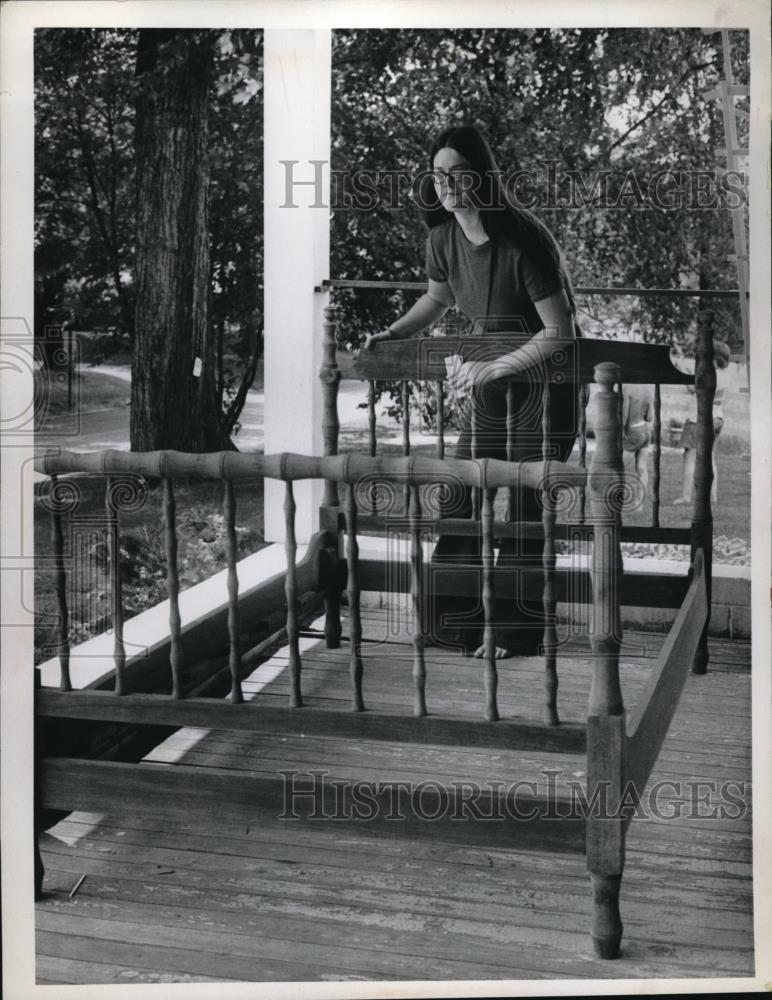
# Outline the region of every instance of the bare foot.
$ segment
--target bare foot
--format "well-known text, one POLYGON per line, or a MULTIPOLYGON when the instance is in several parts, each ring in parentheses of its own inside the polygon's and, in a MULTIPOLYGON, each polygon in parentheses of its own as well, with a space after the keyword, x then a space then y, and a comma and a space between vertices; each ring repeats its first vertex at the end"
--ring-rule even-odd
MULTIPOLYGON (((495 649, 495 658, 497 659, 510 658, 513 654, 508 649, 496 646, 495 649)), ((485 646, 481 644, 475 651, 473 655, 477 658, 481 659, 486 658, 486 653, 485 646)))

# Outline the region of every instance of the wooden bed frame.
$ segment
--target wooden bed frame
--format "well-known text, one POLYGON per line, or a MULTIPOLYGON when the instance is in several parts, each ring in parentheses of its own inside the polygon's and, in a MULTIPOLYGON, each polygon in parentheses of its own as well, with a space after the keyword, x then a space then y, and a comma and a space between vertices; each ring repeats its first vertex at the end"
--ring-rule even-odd
MULTIPOLYGON (((70 720, 330 736, 461 747, 524 748, 545 753, 587 753, 586 802, 604 801, 606 808, 585 810, 566 800, 556 821, 554 797, 528 797, 530 819, 496 824, 469 819, 407 826, 412 834, 508 846, 525 845, 586 853, 593 891, 592 941, 600 958, 617 958, 622 934, 619 897, 632 792, 641 795, 662 745, 688 672, 706 671, 711 559, 712 404, 715 382, 710 337, 701 337, 697 361, 698 443, 692 530, 665 529, 658 526, 659 448, 655 442, 654 523, 645 529, 622 527, 623 485, 619 383, 691 383, 671 366, 666 348, 604 341, 545 342, 542 377, 546 386, 566 380, 597 384, 594 454, 586 472, 586 420, 580 430, 580 467, 548 458, 534 464, 457 458, 375 455, 374 388, 370 380, 371 454, 336 454, 339 425, 336 398, 339 379, 445 379, 444 355, 463 352, 463 342, 435 339, 380 346, 375 359, 335 350, 334 311, 327 310, 323 367, 325 456, 106 452, 49 454, 36 460, 36 470, 53 478, 49 488, 55 493, 67 475, 105 477, 114 626, 113 689, 72 690, 69 673, 63 509, 50 504, 59 611, 60 687, 36 690, 36 829, 45 810, 138 811, 173 818, 181 806, 192 816, 226 809, 230 820, 280 806, 283 781, 243 773, 57 756, 48 735, 55 721, 70 720), (450 717, 428 714, 423 635, 413 629, 413 717, 364 702, 360 597, 362 590, 408 590, 417 622, 431 578, 423 559, 420 489, 449 473, 480 492, 479 523, 483 554, 482 595, 485 614, 485 698, 479 714, 450 717), (227 539, 229 686, 228 698, 192 696, 185 684, 177 570, 174 480, 200 477, 223 480, 227 539), (262 477, 284 481, 287 567, 281 596, 273 579, 262 595, 274 611, 285 602, 290 688, 286 708, 243 703, 236 541, 234 483, 262 477), (129 475, 163 480, 170 638, 167 691, 144 692, 132 682, 124 648, 119 549, 119 480, 129 475), (496 538, 534 532, 544 540, 543 572, 532 581, 543 589, 547 625, 544 638, 546 700, 543 721, 499 717, 492 617, 495 595, 507 595, 506 572, 493 568, 496 538), (622 575, 621 540, 687 542, 693 551, 687 578, 656 589, 657 605, 680 607, 644 694, 628 716, 619 685, 622 605, 653 602, 651 585, 638 592, 622 575), (558 722, 556 602, 578 592, 574 571, 556 569, 555 541, 562 538, 591 540, 593 678, 585 726, 558 722), (326 605, 325 636, 329 647, 340 643, 340 597, 347 590, 349 611, 351 712, 303 707, 298 600, 310 592, 326 605), (386 560, 359 559, 358 533, 382 529, 385 520, 359 510, 357 484, 368 478, 398 479, 408 493, 407 531, 411 550, 406 574, 388 574, 386 560), (324 479, 325 491, 319 530, 302 562, 296 565, 294 480, 324 479), (520 483, 542 489, 542 525, 494 520, 493 491, 520 483), (575 524, 557 524, 557 491, 587 488, 590 513, 575 524)), ((471 524, 444 521, 433 527, 468 533, 471 524)), ((43 892, 44 874, 36 842, 36 892, 43 892)), ((660 433, 659 393, 656 389, 656 434, 660 433)))

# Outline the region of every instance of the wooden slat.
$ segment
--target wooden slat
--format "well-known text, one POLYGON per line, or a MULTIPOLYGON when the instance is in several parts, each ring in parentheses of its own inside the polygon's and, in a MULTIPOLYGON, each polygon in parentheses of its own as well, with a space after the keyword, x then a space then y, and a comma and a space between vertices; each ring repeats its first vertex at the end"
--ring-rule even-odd
POLYGON ((426 668, 424 650, 423 619, 423 583, 424 579, 422 557, 421 530, 421 509, 419 489, 412 485, 409 489, 410 552, 410 590, 412 605, 413 680, 415 689, 414 700, 414 715, 418 717, 426 716, 427 710, 425 693, 426 681, 426 668))
POLYGON ((287 607, 287 630, 290 685, 289 702, 291 708, 297 708, 303 705, 300 679, 302 666, 299 647, 297 602, 298 598, 296 570, 297 547, 295 529, 296 504, 294 499, 293 484, 289 479, 285 484, 285 500, 284 504, 285 522, 285 545, 287 565, 285 592, 287 607))
POLYGON ((384 787, 369 781, 354 784, 342 803, 339 789, 334 783, 318 780, 309 787, 294 781, 292 774, 268 778, 256 773, 162 764, 130 764, 49 757, 43 769, 41 795, 43 808, 101 811, 117 815, 150 814, 173 822, 180 817, 205 816, 217 810, 232 823, 254 822, 262 813, 274 820, 279 813, 289 820, 295 817, 327 825, 334 815, 337 828, 362 826, 356 803, 372 804, 375 815, 366 819, 368 829, 392 830, 398 814, 400 834, 471 845, 513 846, 527 844, 569 852, 584 852, 585 823, 579 804, 558 788, 553 795, 529 794, 513 787, 505 805, 498 802, 498 793, 482 788, 472 811, 464 807, 465 789, 426 781, 420 790, 400 782, 384 787), (490 818, 480 823, 478 810, 490 818))
MULTIPOLYGON (((506 395, 506 457, 509 462, 514 462, 514 442, 517 418, 515 412, 515 384, 510 382, 507 386, 506 395)), ((516 489, 513 485, 508 491, 506 520, 512 522, 516 515, 516 489)))
MULTIPOLYGON (((478 456, 478 436, 479 414, 476 400, 471 397, 464 403, 470 407, 471 454, 472 459, 476 460, 478 456)), ((479 489, 475 484, 471 489, 471 521, 477 528, 480 520, 480 504, 481 498, 479 489)))
MULTIPOLYGON (((558 377, 561 382, 593 382, 595 365, 604 362, 616 363, 620 368, 624 382, 642 384, 693 384, 693 376, 683 373, 672 365, 668 346, 588 338, 566 339, 546 338, 529 341, 537 370, 545 369, 552 380, 558 377), (556 352, 560 359, 557 363, 551 360, 556 352)), ((375 350, 360 353, 338 350, 337 362, 342 378, 360 380, 374 379, 407 380, 423 379, 446 380, 445 358, 456 354, 469 361, 478 349, 478 339, 473 337, 424 337, 379 343, 375 350)), ((484 337, 487 357, 502 356, 523 347, 521 335, 508 336, 504 333, 484 337)), ((513 377, 515 381, 529 383, 533 377, 531 372, 523 372, 513 377)))
POLYGON ((112 625, 114 636, 114 647, 113 658, 115 673, 115 694, 120 695, 125 694, 125 675, 126 653, 123 638, 123 626, 122 581, 120 551, 120 526, 119 517, 113 494, 116 487, 116 480, 108 476, 105 490, 107 550, 110 572, 112 625))
MULTIPOLYGON (((335 309, 331 304, 323 308, 322 339, 322 350, 323 360, 319 375, 322 385, 323 408, 322 421, 322 431, 325 456, 337 455, 339 430, 338 402, 339 374, 336 357, 337 344, 336 335, 335 309)), ((326 505, 337 505, 338 500, 337 484, 331 480, 326 480, 324 490, 324 496, 326 505)))
POLYGON ((434 383, 437 403, 437 457, 443 460, 445 453, 445 397, 444 384, 440 379, 434 383))
POLYGON ((711 324, 705 321, 698 325, 698 338, 695 377, 695 390, 697 406, 695 464, 693 493, 694 505, 692 524, 692 560, 696 559, 697 551, 702 552, 707 600, 707 615, 692 666, 694 673, 705 674, 708 662, 708 632, 712 592, 713 517, 711 499, 713 480, 713 456, 714 438, 713 409, 717 380, 714 362, 714 354, 711 324))
POLYGON ((238 555, 235 520, 236 516, 234 487, 232 482, 226 480, 224 487, 224 500, 223 509, 225 525, 225 545, 227 565, 228 612, 227 622, 228 630, 229 665, 231 681, 230 700, 238 705, 243 699, 240 678, 241 655, 240 644, 240 627, 238 565, 238 555))
POLYGON ((661 435, 662 431, 661 416, 661 387, 658 383, 654 385, 653 446, 652 493, 652 527, 659 528, 660 523, 660 496, 661 474, 661 435))
POLYGON ((496 661, 496 643, 494 627, 495 609, 494 552, 492 526, 493 522, 493 511, 495 491, 483 487, 482 530, 482 600, 484 612, 484 623, 483 640, 485 656, 485 717, 488 722, 495 722, 500 718, 497 701, 498 675, 496 661))
MULTIPOLYGON (((620 537, 621 542, 663 544, 689 546, 692 538, 690 528, 671 528, 622 525, 620 537)), ((541 522, 495 520, 493 526, 494 538, 518 538, 543 539, 544 531, 541 522)), ((432 532, 436 535, 443 534, 465 536, 479 536, 479 525, 466 518, 434 518, 431 523, 432 532)), ((567 541, 592 540, 594 530, 592 524, 576 522, 556 523, 553 533, 555 539, 567 541)), ((359 515, 358 522, 361 534, 378 533, 388 533, 394 529, 394 517, 387 515, 359 515)), ((688 565, 684 559, 684 571, 688 565)))
POLYGON ((376 434, 377 426, 375 404, 375 399, 376 393, 374 380, 369 380, 367 400, 368 406, 368 423, 369 453, 371 457, 375 457, 377 453, 377 439, 376 434))
MULTIPOLYGON (((622 576, 619 595, 621 606, 664 608, 676 608, 680 606, 688 588, 686 577, 652 573, 635 573, 622 576)), ((389 593, 407 592, 408 564, 403 561, 363 558, 360 562, 360 578, 362 590, 389 593)), ((424 589, 431 587, 437 595, 468 597, 479 596, 479 565, 476 576, 465 570, 464 564, 458 564, 458 574, 450 578, 448 573, 432 575, 431 566, 424 566, 424 589)), ((563 603, 571 599, 576 603, 592 603, 589 570, 557 568, 555 572, 556 601, 563 603)), ((515 599, 514 579, 511 570, 494 568, 494 584, 498 600, 515 599)), ((535 592, 543 587, 543 574, 541 570, 525 568, 518 573, 525 592, 535 592)))
MULTIPOLYGON (((410 455, 410 402, 409 381, 404 379, 401 383, 402 419, 402 454, 405 458, 410 455)), ((404 488, 404 511, 407 516, 410 503, 410 483, 406 482, 404 488)))
POLYGON ((179 606, 179 579, 177 559, 176 510, 173 481, 166 477, 163 481, 164 496, 163 501, 167 591, 169 600, 169 627, 170 649, 169 656, 172 684, 172 696, 176 698, 182 697, 182 680, 181 676, 182 662, 181 616, 179 606))
POLYGON ((67 577, 65 567, 62 516, 57 499, 58 485, 56 477, 52 477, 50 490, 51 512, 51 538, 54 561, 55 587, 58 619, 57 628, 58 637, 57 650, 60 666, 60 690, 69 691, 72 687, 70 675, 69 614, 67 603, 67 577))
POLYGON ((352 696, 352 710, 363 711, 365 707, 362 690, 363 666, 361 654, 362 628, 360 609, 359 556, 357 536, 357 510, 354 484, 347 484, 345 493, 346 501, 346 550, 348 575, 347 586, 349 609, 350 672, 352 696))
POLYGON ((702 553, 698 552, 695 561, 695 571, 689 590, 659 655, 657 663, 650 675, 645 691, 639 698, 631 715, 627 742, 630 779, 638 791, 642 792, 656 762, 670 725, 707 617, 707 597, 702 553))
MULTIPOLYGON (((545 621, 543 634, 545 677, 545 701, 543 713, 544 722, 548 725, 559 725, 559 718, 557 708, 558 677, 557 670, 557 638, 556 623, 557 615, 555 583, 556 554, 554 536, 554 529, 556 518, 552 493, 548 487, 541 490, 542 510, 542 523, 544 538, 542 555, 543 581, 542 597, 545 621)), ((545 384, 542 399, 542 458, 546 474, 549 479, 551 423, 550 403, 551 393, 549 384, 545 384)))
POLYGON ((487 724, 476 718, 450 715, 414 717, 405 712, 371 711, 360 713, 319 708, 294 709, 274 704, 266 706, 259 702, 237 705, 211 698, 189 698, 178 701, 165 696, 133 693, 119 698, 107 691, 75 691, 63 693, 52 689, 43 689, 36 693, 36 710, 41 717, 101 720, 150 725, 188 726, 257 733, 283 732, 289 735, 314 735, 457 747, 487 747, 501 749, 545 750, 550 752, 583 753, 586 745, 584 725, 564 725, 553 728, 537 723, 504 718, 495 724, 487 724))
MULTIPOLYGON (((590 394, 588 385, 584 384, 580 387, 578 399, 579 411, 579 464, 582 469, 586 469, 587 465, 586 457, 587 451, 587 409, 590 394)), ((586 518, 586 485, 581 485, 579 489, 579 521, 584 525, 586 518)))

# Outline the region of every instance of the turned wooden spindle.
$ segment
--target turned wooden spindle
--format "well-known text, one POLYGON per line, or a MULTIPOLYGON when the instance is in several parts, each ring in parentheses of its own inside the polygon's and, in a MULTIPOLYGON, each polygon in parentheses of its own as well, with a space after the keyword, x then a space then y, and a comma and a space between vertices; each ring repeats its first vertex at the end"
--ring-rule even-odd
POLYGON ((375 457, 377 453, 377 446, 376 429, 377 425, 376 418, 376 389, 374 380, 368 380, 368 387, 367 399, 368 411, 368 423, 369 453, 371 457, 375 457))
POLYGON ((239 587, 237 566, 238 556, 236 529, 236 508, 234 487, 232 481, 226 480, 224 486, 224 494, 223 509, 225 529, 225 545, 227 569, 228 609, 227 623, 229 642, 229 668, 231 683, 229 698, 234 704, 240 704, 244 701, 240 677, 241 661, 240 638, 239 587))
POLYGON ((620 382, 619 367, 611 363, 602 363, 595 367, 595 378, 599 387, 595 423, 596 444, 589 475, 589 492, 594 533, 591 573, 593 594, 591 641, 594 662, 587 726, 587 800, 592 801, 597 794, 605 794, 607 813, 591 812, 587 822, 587 864, 593 887, 592 939, 596 953, 603 958, 618 958, 623 929, 619 909, 619 894, 624 862, 624 823, 620 812, 625 776, 625 716, 619 677, 619 654, 621 642, 620 593, 622 573, 620 538, 624 482, 624 473, 620 443, 620 407, 614 385, 620 382))
POLYGON ((413 676, 415 689, 414 700, 414 716, 425 716, 427 712, 425 695, 426 671, 424 652, 423 617, 423 557, 421 539, 421 505, 418 485, 410 485, 409 490, 409 506, 408 510, 410 537, 410 587, 413 621, 413 632, 412 637, 414 657, 413 676))
POLYGON ((292 481, 288 479, 285 483, 285 500, 284 504, 285 522, 285 549, 287 565, 285 583, 285 594, 287 605, 286 627, 288 646, 288 670, 290 683, 289 700, 290 707, 295 708, 303 706, 300 681, 301 673, 301 662, 299 644, 298 600, 296 567, 297 549, 295 526, 296 505, 292 481))
POLYGON ((709 656, 708 637, 712 591, 712 561, 713 527, 711 497, 713 478, 713 453, 714 441, 713 408, 717 382, 714 360, 713 340, 709 325, 705 323, 700 326, 697 344, 695 372, 695 391, 697 403, 696 446, 691 533, 691 565, 693 573, 696 552, 701 549, 703 554, 707 596, 708 616, 692 664, 692 672, 696 674, 706 674, 709 656))
POLYGON ((653 457, 652 480, 652 508, 651 523, 653 527, 660 527, 660 498, 661 476, 661 387, 658 382, 654 387, 653 422, 652 430, 653 434, 653 457))
POLYGON ((172 698, 182 698, 182 681, 181 677, 182 665, 181 619, 179 603, 178 547, 176 529, 176 507, 173 480, 166 477, 163 481, 163 501, 167 590, 169 602, 170 654, 170 666, 172 682, 172 698))
MULTIPOLYGON (((498 721, 499 717, 497 702, 498 674, 496 659, 496 648, 494 624, 495 616, 494 549, 494 501, 496 490, 483 487, 482 492, 482 599, 484 615, 483 643, 486 663, 484 680, 485 686, 485 717, 487 721, 498 721)), ((481 462, 483 484, 485 481, 485 458, 481 462)))
MULTIPOLYGON (((588 384, 582 382, 579 392, 579 464, 582 469, 587 469, 586 457, 587 453, 587 411, 590 395, 590 388, 588 384)), ((579 522, 584 524, 586 519, 586 486, 582 484, 579 490, 579 522)))
MULTIPOLYGON (((476 460, 478 453, 478 433, 479 415, 477 409, 477 405, 473 391, 464 404, 470 406, 471 457, 476 460)), ((477 522, 480 518, 480 490, 476 487, 471 487, 471 519, 477 522)))
POLYGON ((435 381, 435 388, 437 404, 437 436, 436 453, 438 458, 443 459, 445 454, 445 407, 444 384, 441 380, 435 381))
MULTIPOLYGON (((369 453, 371 457, 377 456, 376 419, 375 399, 376 393, 374 380, 368 380, 368 392, 367 396, 368 412, 369 453)), ((374 485, 371 494, 371 514, 377 515, 377 492, 374 485)))
POLYGON ((60 691, 72 691, 70 672, 69 615, 67 603, 67 578, 65 569, 62 514, 58 508, 57 493, 57 478, 52 475, 50 488, 51 506, 51 538, 54 557, 55 585, 58 618, 57 637, 57 650, 60 668, 60 691))
MULTIPOLYGON (((514 442, 516 427, 515 402, 515 384, 509 381, 506 392, 506 457, 508 462, 513 462, 515 453, 514 442)), ((508 492, 507 512, 506 516, 508 521, 514 521, 516 514, 516 506, 515 487, 509 487, 508 492)))
POLYGON ((360 607, 359 550, 357 536, 357 509, 354 483, 347 483, 345 489, 346 547, 348 577, 347 586, 349 606, 350 672, 352 691, 352 710, 362 712, 365 708, 362 691, 363 665, 361 656, 362 628, 360 607))
MULTIPOLYGON (((328 456, 337 455, 340 424, 338 414, 338 396, 340 373, 337 363, 337 334, 336 311, 331 304, 323 308, 323 320, 322 364, 319 375, 322 385, 323 409, 322 423, 323 443, 323 455, 328 456)), ((326 646, 331 649, 340 647, 342 631, 340 615, 340 589, 334 571, 325 592, 325 621, 324 626, 326 646)), ((325 507, 339 507, 338 484, 332 479, 325 479, 323 501, 325 507)), ((335 530, 333 544, 337 548, 338 558, 341 558, 339 533, 335 530)))
MULTIPOLYGON (((401 385, 402 419, 402 454, 406 457, 410 455, 411 442, 410 441, 410 401, 409 384, 408 380, 402 380, 401 385)), ((410 496, 410 487, 407 483, 404 488, 404 492, 405 514, 409 516, 410 496)))
MULTIPOLYGON (((323 308, 322 343, 322 364, 319 375, 322 385, 323 409, 322 428, 324 455, 334 455, 338 453, 339 422, 337 401, 340 375, 337 363, 336 310, 331 304, 323 308)), ((326 479, 324 487, 324 504, 329 507, 338 505, 337 483, 326 479)))
POLYGON ((542 461, 544 485, 541 491, 542 509, 542 523, 544 535, 542 555, 543 577, 543 591, 542 598, 544 617, 544 630, 543 637, 545 664, 545 699, 543 718, 545 725, 554 726, 559 724, 557 705, 558 677, 557 672, 557 646, 558 642, 556 625, 557 607, 555 583, 556 551, 554 534, 556 519, 554 500, 550 486, 550 447, 551 425, 550 402, 551 391, 550 383, 545 381, 544 385, 542 409, 542 461))
MULTIPOLYGON (((42 898, 45 870, 40 849, 40 838, 44 831, 43 816, 43 810, 41 805, 42 793, 42 779, 43 763, 46 753, 46 720, 35 711, 33 723, 33 823, 34 873, 34 898, 36 902, 42 898)), ((35 695, 39 692, 42 686, 41 669, 35 666, 33 675, 35 695)))
POLYGON ((115 679, 114 694, 119 695, 125 694, 125 672, 126 656, 123 633, 122 578, 120 552, 120 527, 118 510, 114 501, 114 480, 109 476, 106 480, 106 489, 105 500, 107 527, 106 535, 108 560, 110 569, 111 595, 111 610, 114 639, 113 659, 115 668, 115 679))

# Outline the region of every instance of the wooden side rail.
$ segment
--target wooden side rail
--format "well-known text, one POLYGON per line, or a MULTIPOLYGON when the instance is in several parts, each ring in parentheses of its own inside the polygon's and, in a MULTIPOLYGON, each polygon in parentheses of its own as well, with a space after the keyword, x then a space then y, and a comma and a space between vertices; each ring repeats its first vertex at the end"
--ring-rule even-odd
POLYGON ((655 666, 628 722, 629 733, 627 738, 628 780, 640 796, 643 792, 666 736, 697 649, 708 615, 708 608, 705 564, 702 551, 698 550, 695 557, 694 572, 688 592, 672 626, 655 666))
MULTIPOLYGON (((225 824, 254 824, 262 818, 297 823, 327 822, 332 815, 339 830, 361 827, 362 817, 357 817, 355 808, 341 809, 340 791, 333 782, 317 781, 294 788, 290 798, 286 793, 294 771, 272 774, 164 764, 131 764, 50 757, 42 770, 40 794, 42 808, 154 816, 174 824, 182 814, 191 819, 211 820, 212 815, 222 816, 225 824)), ((534 794, 514 787, 503 808, 497 791, 482 788, 475 798, 474 811, 466 805, 464 783, 444 785, 429 780, 421 790, 421 812, 415 809, 416 790, 405 783, 358 782, 352 786, 350 799, 366 804, 372 812, 367 829, 392 837, 396 827, 401 835, 470 846, 519 847, 583 854, 586 822, 580 800, 558 789, 534 794), (487 818, 478 820, 476 810, 487 818), (390 817, 399 816, 397 825, 390 817)))
POLYGON ((585 727, 581 725, 544 726, 538 723, 512 719, 500 720, 494 725, 481 724, 479 720, 458 716, 411 716, 395 711, 384 710, 362 712, 305 707, 301 710, 276 704, 264 705, 259 702, 237 705, 210 697, 177 699, 157 694, 131 693, 116 699, 114 692, 89 690, 66 692, 41 687, 36 693, 36 713, 42 717, 80 719, 181 727, 186 726, 258 733, 282 732, 293 735, 326 736, 448 746, 510 749, 514 746, 525 750, 582 754, 586 748, 585 727))
POLYGON ((46 475, 85 474, 105 477, 123 475, 136 477, 217 479, 232 482, 270 478, 287 482, 308 479, 318 479, 357 485, 378 479, 393 479, 415 486, 435 484, 438 478, 449 473, 465 486, 481 488, 505 488, 519 482, 532 488, 573 488, 585 484, 587 474, 578 467, 552 460, 546 476, 539 462, 512 463, 494 459, 438 459, 422 456, 378 456, 374 458, 356 453, 319 457, 290 453, 267 455, 226 452, 200 454, 169 451, 138 453, 114 450, 88 453, 51 451, 35 459, 35 471, 46 475))
POLYGON ((456 354, 467 360, 491 359, 523 347, 533 355, 533 369, 508 376, 508 380, 527 383, 533 380, 535 371, 552 382, 593 383, 595 367, 602 362, 614 363, 620 368, 625 382, 641 384, 694 384, 694 376, 674 368, 668 346, 588 338, 569 339, 546 336, 542 339, 532 339, 523 345, 523 336, 499 334, 480 337, 427 337, 381 342, 375 350, 355 352, 336 350, 336 364, 342 380, 421 380, 446 381, 445 358, 456 354))

